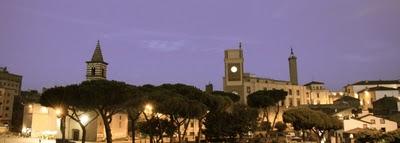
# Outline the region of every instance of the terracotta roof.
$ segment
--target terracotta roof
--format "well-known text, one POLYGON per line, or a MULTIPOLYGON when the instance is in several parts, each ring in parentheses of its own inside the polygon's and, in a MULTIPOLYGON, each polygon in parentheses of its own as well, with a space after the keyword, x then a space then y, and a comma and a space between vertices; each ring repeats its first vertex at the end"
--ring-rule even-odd
POLYGON ((354 85, 372 85, 387 84, 400 84, 400 80, 363 80, 365 81, 361 81, 351 84, 354 85))

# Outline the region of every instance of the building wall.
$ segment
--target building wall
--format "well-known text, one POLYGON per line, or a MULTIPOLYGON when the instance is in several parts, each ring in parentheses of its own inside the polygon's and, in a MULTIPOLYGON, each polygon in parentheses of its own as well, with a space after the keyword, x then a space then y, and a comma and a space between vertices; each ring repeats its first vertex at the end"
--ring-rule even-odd
POLYGON ((360 92, 359 94, 359 98, 363 108, 365 110, 369 108, 373 108, 373 107, 372 103, 377 100, 378 100, 386 96, 389 97, 399 97, 399 91, 397 90, 380 90, 376 91, 370 91, 360 92))
POLYGON ((397 129, 397 124, 396 122, 381 118, 373 116, 367 116, 363 118, 361 118, 361 120, 369 122, 371 122, 372 123, 368 126, 371 128, 374 128, 378 130, 382 130, 380 129, 385 128, 385 131, 388 132, 393 131, 397 129))
POLYGON ((370 115, 367 116, 362 118, 358 120, 356 119, 343 120, 344 126, 344 131, 348 131, 352 129, 359 128, 370 128, 378 130, 380 130, 385 127, 385 131, 388 132, 393 131, 397 129, 397 123, 392 121, 374 116, 370 115))
POLYGON ((386 90, 382 91, 376 91, 375 96, 375 100, 378 100, 386 96, 389 97, 399 97, 399 91, 397 90, 386 90))
POLYGON ((8 126, 6 127, 12 126, 11 123, 12 118, 13 114, 13 109, 14 97, 19 96, 20 97, 22 76, 16 75, 8 72, 6 68, 0 67, 0 126, 8 126))
MULTIPOLYGON (((31 104, 25 106, 23 123, 23 130, 30 129, 32 137, 40 137, 47 134, 53 134, 57 137, 61 137, 60 126, 60 120, 57 115, 54 109, 45 107, 38 104, 31 104)), ((126 114, 118 114, 113 116, 113 119, 110 125, 112 131, 112 135, 113 139, 124 138, 128 137, 128 118, 126 114)), ((100 141, 105 139, 105 135, 104 126, 101 120, 100 116, 92 122, 86 127, 87 134, 86 135, 86 141, 100 141)), ((79 131, 79 139, 81 139, 82 133, 81 128, 77 122, 67 117, 65 125, 66 125, 66 130, 65 134, 67 139, 74 139, 74 131, 79 131)), ((93 113, 85 113, 90 120, 94 116, 93 113)))
POLYGON ((60 135, 59 125, 60 121, 57 117, 54 109, 45 107, 38 104, 30 104, 25 107, 24 115, 23 124, 23 130, 28 129, 32 130, 31 131, 31 137, 40 137, 44 136, 49 135, 55 136, 60 135))
POLYGON ((365 128, 365 126, 368 128, 370 128, 370 125, 367 123, 354 119, 350 119, 348 120, 343 120, 344 127, 344 131, 348 131, 356 128, 365 128))

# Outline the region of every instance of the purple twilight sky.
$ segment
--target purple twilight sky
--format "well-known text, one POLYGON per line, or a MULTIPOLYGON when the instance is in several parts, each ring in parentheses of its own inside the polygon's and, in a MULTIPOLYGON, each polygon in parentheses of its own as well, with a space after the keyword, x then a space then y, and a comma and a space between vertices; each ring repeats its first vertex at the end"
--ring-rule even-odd
POLYGON ((148 83, 155 84, 170 82, 191 84, 203 89, 204 85, 211 82, 216 89, 222 89, 223 63, 223 53, 225 49, 237 47, 240 40, 244 43, 245 71, 261 76, 275 79, 288 80, 288 58, 291 45, 298 59, 299 81, 304 83, 314 80, 325 82, 329 89, 339 90, 346 84, 361 80, 400 79, 400 0, 339 0, 331 1, 307 0, 285 1, 281 0, 271 1, 260 0, 248 1, 219 0, 119 1, 91 0, 73 0, 65 1, 43 0, 34 1, 28 0, 0 0, 0 66, 7 66, 10 72, 23 75, 23 89, 40 89, 44 87, 77 83, 85 79, 85 62, 91 58, 97 40, 100 40, 104 58, 109 64, 108 79, 120 80, 137 85, 148 83))

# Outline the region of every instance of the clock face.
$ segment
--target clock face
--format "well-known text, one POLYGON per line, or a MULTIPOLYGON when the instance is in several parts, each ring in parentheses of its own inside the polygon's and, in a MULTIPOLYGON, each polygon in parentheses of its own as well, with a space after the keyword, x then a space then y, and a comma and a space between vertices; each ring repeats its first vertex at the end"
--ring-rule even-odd
POLYGON ((241 64, 239 63, 228 63, 227 68, 226 66, 227 70, 226 68, 227 76, 229 81, 241 81, 241 72, 242 74, 241 68, 241 64))
POLYGON ((232 66, 230 69, 230 70, 232 73, 236 73, 238 70, 239 69, 235 66, 232 66))

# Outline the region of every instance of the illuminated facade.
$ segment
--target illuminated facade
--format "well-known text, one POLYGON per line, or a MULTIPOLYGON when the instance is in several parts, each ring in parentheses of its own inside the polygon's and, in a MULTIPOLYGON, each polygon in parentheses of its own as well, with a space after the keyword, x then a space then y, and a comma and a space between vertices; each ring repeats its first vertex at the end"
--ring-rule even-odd
POLYGON ((325 88, 322 82, 311 82, 305 85, 298 85, 297 66, 297 58, 294 54, 292 49, 288 59, 289 63, 289 69, 290 81, 278 80, 268 78, 258 77, 252 74, 245 72, 244 66, 244 60, 243 51, 240 44, 239 49, 231 49, 225 50, 225 56, 224 60, 225 64, 225 75, 223 78, 223 91, 229 92, 237 94, 241 96, 240 103, 246 104, 248 95, 259 90, 264 90, 281 89, 287 91, 288 95, 283 104, 286 107, 290 107, 297 106, 305 104, 328 104, 333 103, 329 97, 331 95, 330 91, 325 88), (321 88, 313 88, 317 86, 321 88))
POLYGON ((351 96, 356 97, 354 98, 359 98, 358 92, 365 89, 379 86, 382 87, 394 88, 396 89, 400 88, 400 80, 364 80, 366 81, 361 81, 351 84, 347 85, 344 87, 345 91, 345 94, 351 96))

